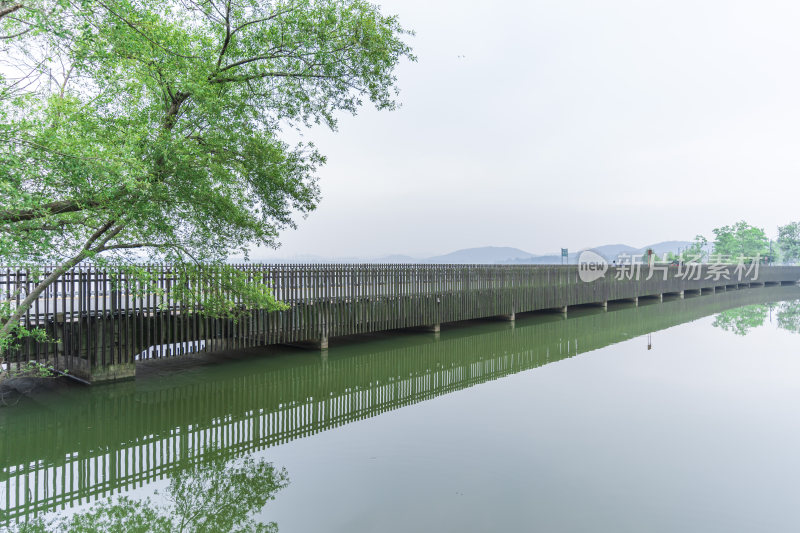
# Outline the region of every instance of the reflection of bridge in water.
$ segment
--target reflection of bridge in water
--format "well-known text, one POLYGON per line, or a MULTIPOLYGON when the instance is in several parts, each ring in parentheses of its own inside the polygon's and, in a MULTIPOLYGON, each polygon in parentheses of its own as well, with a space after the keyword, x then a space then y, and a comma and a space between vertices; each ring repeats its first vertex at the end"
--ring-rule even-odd
POLYGON ((298 352, 191 370, 190 376, 177 375, 89 390, 66 391, 0 412, 0 507, 0 524, 7 524, 49 510, 61 509, 134 488, 163 477, 189 456, 202 462, 202 450, 212 444, 231 456, 266 448, 482 383, 742 305, 800 297, 800 288, 778 287, 677 299, 638 307, 626 305, 608 311, 587 310, 568 319, 555 314, 535 316, 516 324, 484 324, 444 331, 440 336, 393 336, 388 349, 382 341, 355 343, 332 349, 326 358, 298 352))

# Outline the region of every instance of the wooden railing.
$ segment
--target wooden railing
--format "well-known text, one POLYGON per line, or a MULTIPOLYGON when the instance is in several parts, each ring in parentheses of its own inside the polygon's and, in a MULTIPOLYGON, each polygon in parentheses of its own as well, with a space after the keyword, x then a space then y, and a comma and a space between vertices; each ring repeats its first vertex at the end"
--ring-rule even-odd
MULTIPOLYGON (((730 268, 727 279, 704 264, 690 271, 680 266, 649 268, 610 267, 603 278, 590 282, 581 281, 577 266, 540 266, 454 265, 312 264, 308 265, 243 265, 235 267, 256 282, 268 284, 277 298, 291 306, 287 311, 269 313, 259 309, 246 310, 239 318, 213 318, 198 304, 175 297, 178 280, 193 286, 168 266, 151 266, 144 269, 152 278, 152 286, 143 283, 139 277, 88 267, 73 269, 60 276, 23 316, 24 325, 43 329, 54 342, 25 341, 7 357, 13 366, 32 360, 48 361, 88 381, 104 381, 132 377, 136 360, 263 345, 315 341, 332 337, 468 320, 523 312, 725 286, 756 284, 795 283, 800 277, 800 267, 760 267, 758 271, 730 268)), ((36 280, 29 270, 7 268, 0 270, 0 292, 19 302, 34 288, 36 280)), ((40 273, 45 275, 53 269, 43 268, 40 273)))

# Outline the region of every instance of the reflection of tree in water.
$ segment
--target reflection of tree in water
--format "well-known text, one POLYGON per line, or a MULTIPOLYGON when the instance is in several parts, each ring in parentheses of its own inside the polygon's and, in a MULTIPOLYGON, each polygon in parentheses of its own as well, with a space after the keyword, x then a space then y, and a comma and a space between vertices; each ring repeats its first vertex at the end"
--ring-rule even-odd
POLYGON ((190 459, 184 467, 176 469, 169 477, 169 485, 162 497, 163 502, 153 502, 149 497, 141 501, 124 497, 97 504, 84 513, 48 521, 40 519, 18 526, 19 533, 60 532, 92 532, 96 531, 158 533, 189 532, 275 532, 279 529, 274 522, 266 523, 257 522, 252 516, 275 498, 275 494, 290 483, 285 468, 277 469, 267 461, 248 458, 238 461, 229 461, 220 450, 211 450, 199 461, 190 459))
POLYGON ((772 312, 779 329, 800 333, 800 300, 776 303, 752 305, 725 311, 718 314, 714 319, 713 326, 718 327, 726 331, 730 331, 738 335, 746 335, 752 329, 763 325, 768 315, 772 312))
POLYGON ((762 326, 768 315, 770 307, 764 304, 759 304, 755 305, 750 305, 721 312, 716 316, 712 325, 720 328, 726 331, 730 331, 738 335, 745 335, 749 333, 751 329, 762 326))
POLYGON ((778 327, 793 332, 800 333, 800 301, 791 301, 787 302, 782 302, 776 313, 778 327))

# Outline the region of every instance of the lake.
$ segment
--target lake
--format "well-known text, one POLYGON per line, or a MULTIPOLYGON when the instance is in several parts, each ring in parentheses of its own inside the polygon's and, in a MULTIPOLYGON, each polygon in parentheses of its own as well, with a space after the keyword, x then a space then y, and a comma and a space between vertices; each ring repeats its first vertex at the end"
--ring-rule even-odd
POLYGON ((442 327, 441 334, 403 331, 334 340, 326 353, 274 346, 221 356, 144 363, 136 381, 90 388, 61 382, 38 388, 0 408, 0 525, 12 526, 35 516, 78 516, 109 497, 151 498, 141 506, 174 518, 175 509, 204 509, 210 524, 256 509, 253 520, 284 532, 531 531, 797 531, 800 524, 800 416, 800 287, 767 287, 681 298, 649 299, 600 307, 570 308, 569 315, 538 313, 519 315, 514 323, 478 321, 442 327))

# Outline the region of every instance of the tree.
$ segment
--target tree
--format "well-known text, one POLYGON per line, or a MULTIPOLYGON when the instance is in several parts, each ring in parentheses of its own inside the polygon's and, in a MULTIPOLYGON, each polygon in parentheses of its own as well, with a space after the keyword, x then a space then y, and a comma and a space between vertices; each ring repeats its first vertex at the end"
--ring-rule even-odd
POLYGON ((800 260, 800 222, 792 222, 778 228, 778 237, 777 244, 783 259, 786 262, 794 263, 800 260))
POLYGON ((701 262, 708 254, 706 249, 708 242, 704 236, 697 234, 692 244, 685 250, 681 253, 681 259, 688 261, 692 261, 701 262))
POLYGON ((718 257, 730 260, 736 260, 740 258, 750 259, 760 256, 766 256, 769 252, 769 241, 763 229, 749 225, 744 220, 729 226, 725 226, 712 230, 715 236, 713 254, 718 257))
POLYGON ((800 333, 800 303, 796 300, 781 302, 779 305, 776 318, 778 327, 785 330, 797 333, 800 333))
POLYGON ((720 328, 725 331, 729 331, 741 336, 747 335, 751 329, 760 327, 764 324, 770 309, 769 305, 759 304, 755 304, 721 312, 714 319, 712 326, 720 328))
POLYGON ((86 260, 111 266, 145 259, 177 263, 223 262, 230 254, 244 253, 253 245, 276 246, 279 230, 295 225, 293 214, 306 215, 319 201, 316 172, 325 159, 310 142, 291 145, 281 138, 282 130, 322 124, 335 130, 337 112, 355 113, 367 99, 379 109, 396 108, 396 67, 403 58, 414 59, 397 19, 364 0, 118 0, 47 2, 21 0, 21 7, 1 20, 0 34, 10 34, 9 63, 23 70, 34 56, 45 58, 32 66, 36 74, 23 93, 11 92, 6 81, 0 107, 0 251, 4 263, 57 264, 17 306, 0 318, 0 339, 17 328, 21 314, 58 275, 86 260))

